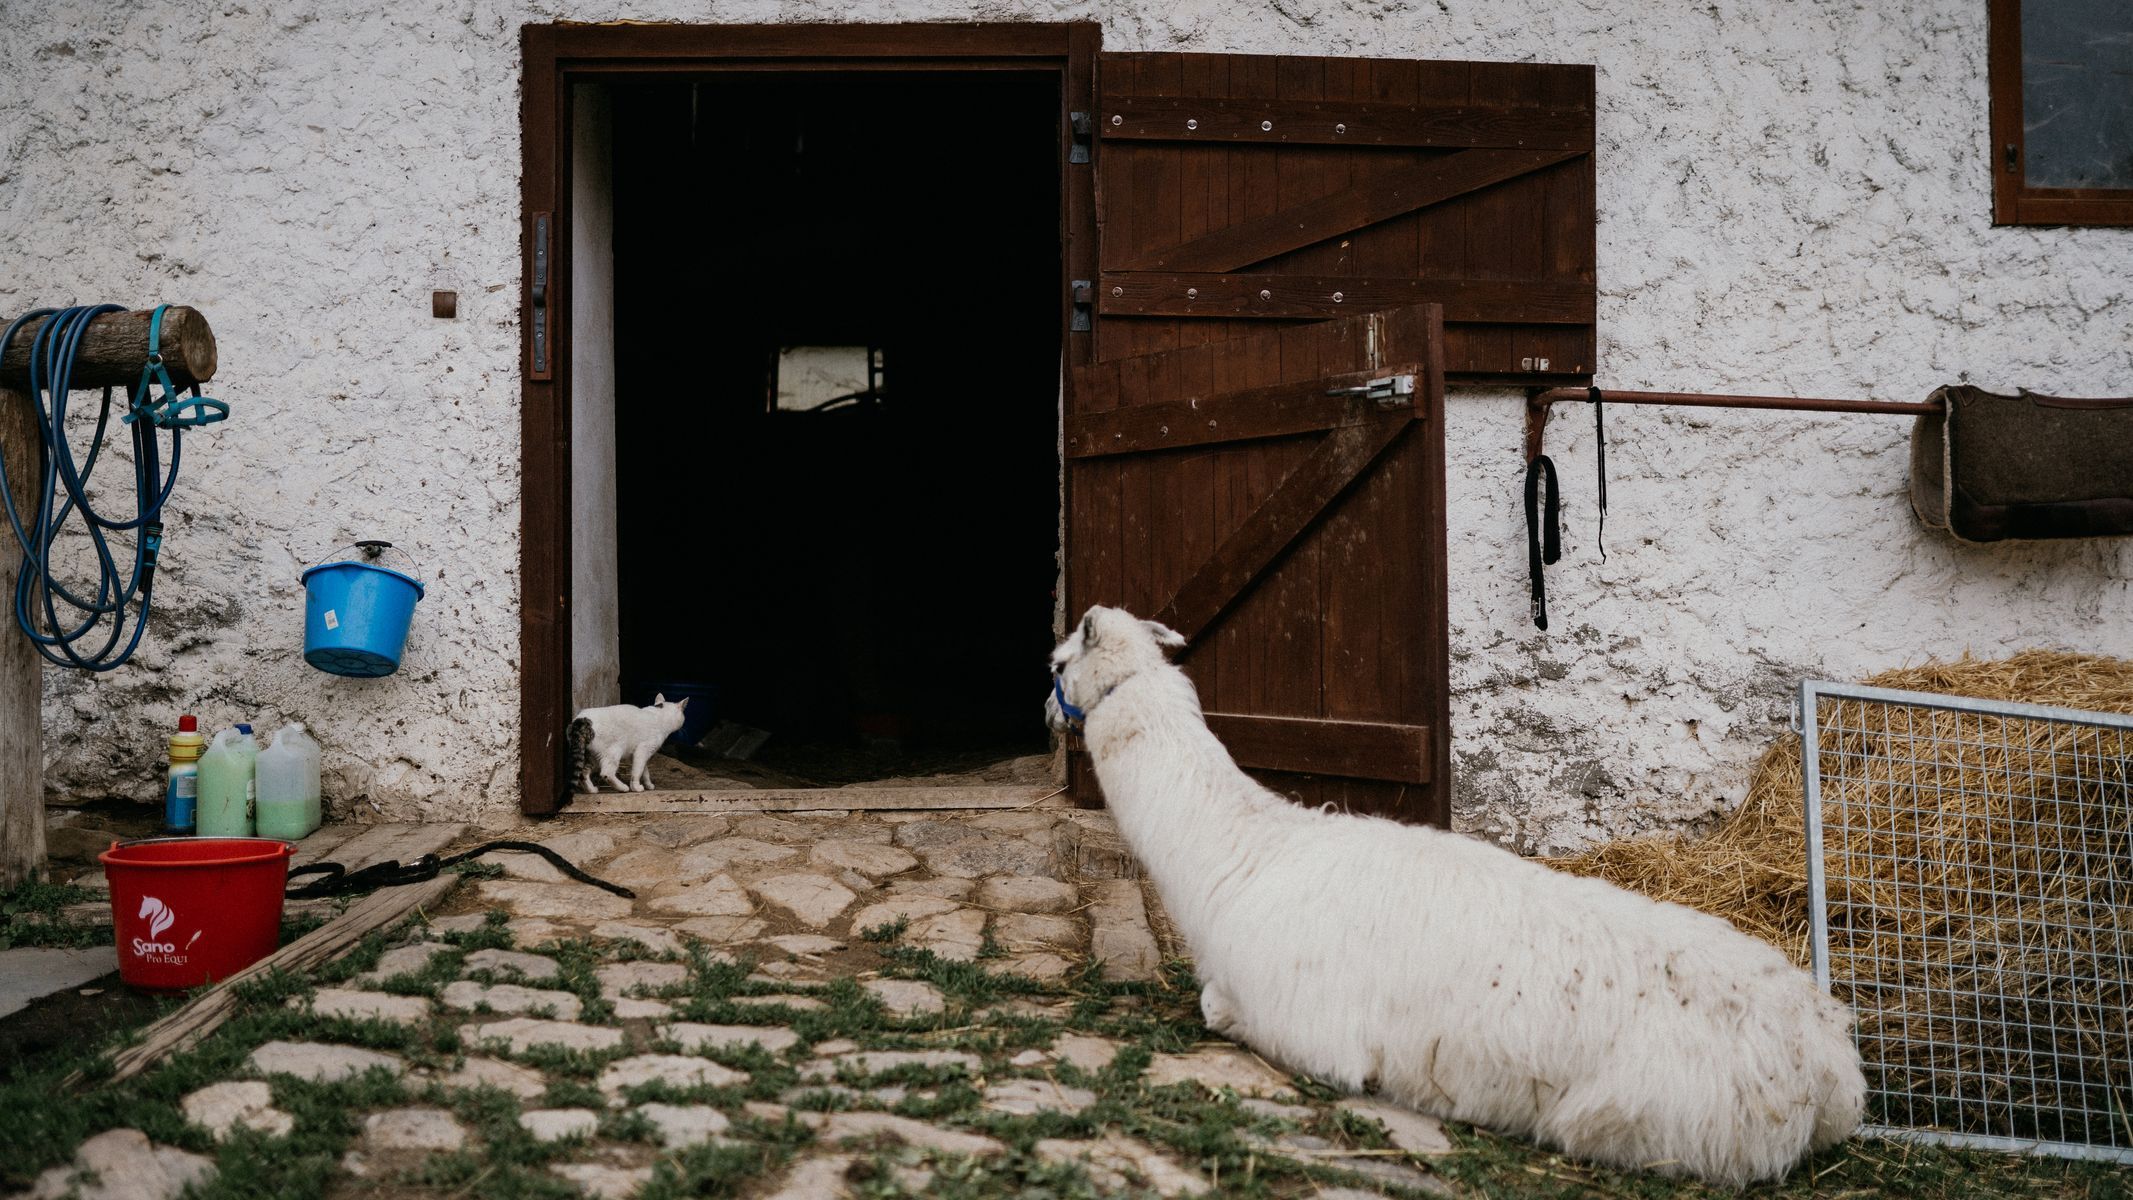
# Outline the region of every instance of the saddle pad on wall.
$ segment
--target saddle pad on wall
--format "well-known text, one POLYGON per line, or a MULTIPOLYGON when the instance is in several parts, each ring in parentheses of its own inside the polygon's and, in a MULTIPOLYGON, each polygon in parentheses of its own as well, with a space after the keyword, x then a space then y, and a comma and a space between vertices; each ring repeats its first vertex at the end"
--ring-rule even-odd
POLYGON ((2133 398, 2088 399, 2051 397, 2025 391, 2010 397, 1968 386, 1950 386, 1934 392, 1944 411, 1919 417, 1914 428, 1911 451, 1911 502, 1921 522, 1970 542, 2133 535, 2133 398))

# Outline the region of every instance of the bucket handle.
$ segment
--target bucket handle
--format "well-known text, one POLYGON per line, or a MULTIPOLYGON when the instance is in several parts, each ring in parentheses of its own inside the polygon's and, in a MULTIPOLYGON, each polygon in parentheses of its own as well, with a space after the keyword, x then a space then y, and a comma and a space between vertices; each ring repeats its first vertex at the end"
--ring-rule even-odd
POLYGON ((363 539, 341 546, 330 553, 321 563, 342 561, 339 556, 346 550, 355 550, 361 553, 362 562, 373 563, 386 551, 391 551, 399 558, 405 560, 408 566, 407 574, 412 578, 420 579, 420 566, 416 559, 406 551, 396 547, 389 541, 374 539, 363 539))

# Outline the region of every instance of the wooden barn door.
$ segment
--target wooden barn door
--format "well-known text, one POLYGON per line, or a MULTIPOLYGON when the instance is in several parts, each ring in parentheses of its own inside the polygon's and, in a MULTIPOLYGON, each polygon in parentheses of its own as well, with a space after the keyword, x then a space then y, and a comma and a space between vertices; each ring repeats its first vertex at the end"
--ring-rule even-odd
POLYGON ((1260 322, 1328 319, 1398 305, 1437 303, 1445 308, 1447 371, 1451 379, 1549 385, 1589 383, 1595 359, 1594 74, 1591 66, 1222 55, 1104 54, 1099 56, 1095 120, 1100 269, 1090 290, 1099 359, 1233 335, 1260 322))
MULTIPOLYGON (((1441 377, 1538 385, 1589 382, 1594 360, 1593 70, 1587 66, 1136 53, 1100 55, 1093 115, 1099 261, 1081 294, 1091 351, 1070 377, 1067 404, 1069 602, 1074 614, 1099 601, 1162 616, 1194 639, 1185 661, 1216 731, 1244 766, 1295 799, 1444 825, 1450 805, 1441 377), (1409 407, 1324 393, 1411 371, 1420 375, 1409 407)), ((1083 763, 1073 773, 1078 800, 1099 799, 1083 763)))
MULTIPOLYGON (((1268 327, 1244 336, 1111 359, 1073 370, 1064 440, 1069 473, 1069 579, 1074 611, 1102 602, 1161 619, 1192 640, 1182 660, 1200 692, 1210 726, 1239 762, 1296 800, 1443 824, 1448 810, 1441 309, 1418 305, 1331 322, 1268 327)), ((1074 779, 1078 799, 1096 800, 1092 774, 1080 763, 1074 779)))

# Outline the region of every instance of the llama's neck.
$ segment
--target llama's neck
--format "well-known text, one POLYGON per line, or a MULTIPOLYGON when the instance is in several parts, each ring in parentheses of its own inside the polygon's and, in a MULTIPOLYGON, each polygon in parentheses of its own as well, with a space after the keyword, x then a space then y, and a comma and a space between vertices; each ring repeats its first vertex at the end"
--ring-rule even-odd
POLYGON ((1108 805, 1127 843, 1148 871, 1191 940, 1200 915, 1192 911, 1196 903, 1212 897, 1204 882, 1242 875, 1253 847, 1273 842, 1242 834, 1247 826, 1288 815, 1292 807, 1242 774, 1206 725, 1191 684, 1181 672, 1144 672, 1123 683, 1089 719, 1086 739, 1108 805))

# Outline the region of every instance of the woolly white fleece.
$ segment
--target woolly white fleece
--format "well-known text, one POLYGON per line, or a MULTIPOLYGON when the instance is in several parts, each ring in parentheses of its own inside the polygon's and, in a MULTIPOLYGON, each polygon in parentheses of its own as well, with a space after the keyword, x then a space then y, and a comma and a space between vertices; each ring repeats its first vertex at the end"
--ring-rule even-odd
MULTIPOLYGON (((1688 1174, 1731 1187, 1781 1177, 1803 1156, 1844 1139, 1860 1122, 1865 1086, 1847 1011, 1772 947, 1709 915, 1552 870, 1469 836, 1291 804, 1244 775, 1206 726, 1192 682, 1163 655, 1183 641, 1165 627, 1098 606, 1052 657, 1068 702, 1086 710, 1085 740, 1111 813, 1186 938, 1201 978, 1206 1024, 1286 1066, 1351 1090, 1371 1090, 1421 1111, 1535 1139, 1586 1160, 1688 1174)), ((1054 727, 1065 724, 1056 702, 1046 703, 1054 727)))

